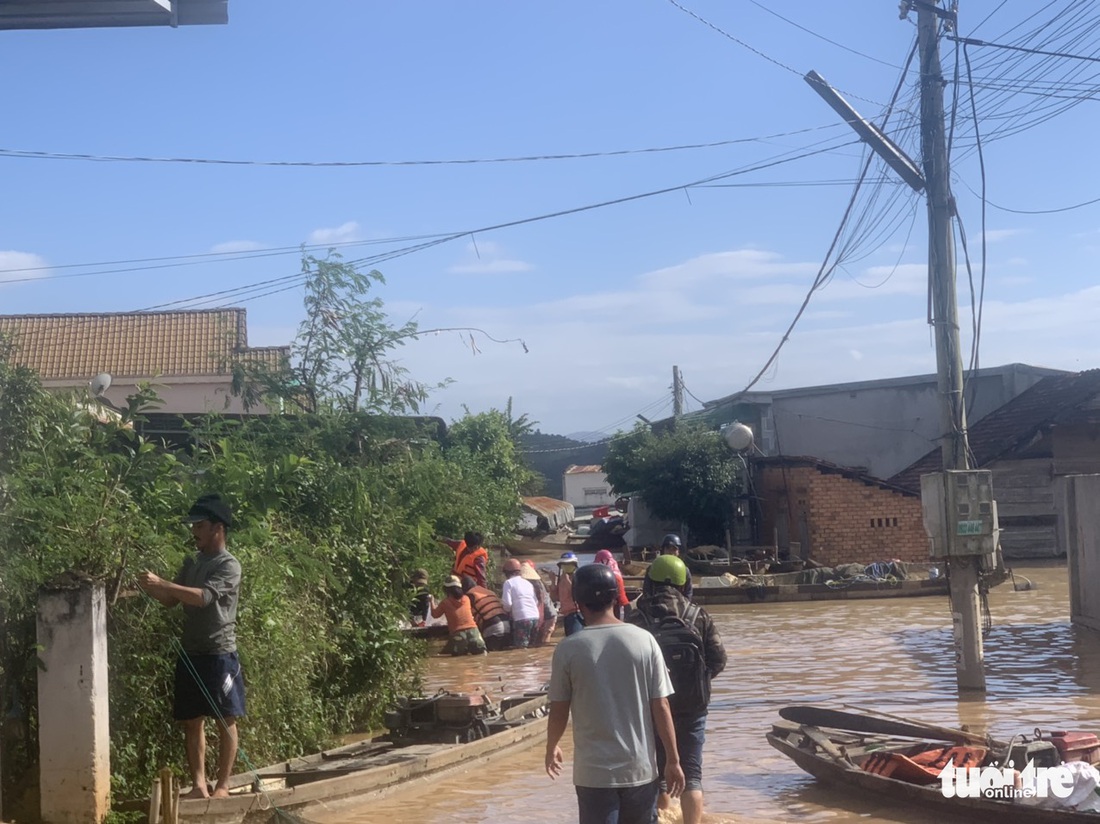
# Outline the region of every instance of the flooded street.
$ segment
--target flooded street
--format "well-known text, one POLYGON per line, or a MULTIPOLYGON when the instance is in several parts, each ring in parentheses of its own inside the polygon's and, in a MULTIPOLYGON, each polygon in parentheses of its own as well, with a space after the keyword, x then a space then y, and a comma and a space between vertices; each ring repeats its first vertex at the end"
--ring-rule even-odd
MULTIPOLYGON (((782 706, 801 702, 866 707, 954 727, 962 723, 989 728, 1005 737, 1037 727, 1092 730, 1100 723, 1100 639, 1070 626, 1066 567, 1017 565, 1015 571, 1035 583, 1035 590, 1014 592, 1011 580, 990 593, 993 628, 985 639, 988 691, 984 697, 959 700, 956 692, 948 601, 941 597, 849 602, 745 605, 711 608, 729 653, 729 668, 715 681, 704 757, 707 822, 849 822, 877 820, 922 824, 943 820, 889 804, 853 801, 838 791, 823 788, 768 745, 764 738, 782 706)), ((513 822, 563 824, 576 820, 575 797, 568 777, 552 783, 543 772, 541 743, 509 761, 399 790, 370 803, 309 818, 326 823, 387 821, 426 824, 462 822, 513 822)), ((499 653, 480 658, 432 658, 425 676, 425 688, 469 689, 481 683, 494 695, 539 687, 548 680, 551 649, 499 653)))

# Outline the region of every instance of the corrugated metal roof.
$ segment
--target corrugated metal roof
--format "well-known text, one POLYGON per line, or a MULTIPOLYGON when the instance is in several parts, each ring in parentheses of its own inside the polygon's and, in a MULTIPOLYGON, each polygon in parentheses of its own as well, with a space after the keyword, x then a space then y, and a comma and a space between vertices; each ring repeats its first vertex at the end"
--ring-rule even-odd
POLYGON ((14 362, 34 369, 44 379, 86 379, 100 372, 107 372, 116 377, 151 378, 157 376, 204 376, 229 374, 234 363, 243 360, 258 360, 275 368, 289 357, 289 347, 247 347, 246 309, 222 309, 160 312, 20 315, 0 315, 0 333, 11 338, 15 346, 14 362))
POLYGON ((602 466, 598 465, 571 465, 566 469, 564 474, 602 473, 602 466))
POLYGON ((556 529, 572 521, 575 516, 575 510, 572 504, 564 501, 543 496, 523 497, 522 502, 524 508, 547 519, 548 524, 551 529, 556 529))
MULTIPOLYGON (((1042 379, 1013 399, 968 428, 968 444, 976 459, 976 468, 981 468, 1028 441, 1040 430, 1062 423, 1078 422, 1084 419, 1093 420, 1100 416, 1090 403, 1100 392, 1100 368, 1081 372, 1050 376, 1042 379)), ((920 490, 920 475, 941 471, 942 467, 941 450, 937 448, 888 480, 906 489, 920 490)))

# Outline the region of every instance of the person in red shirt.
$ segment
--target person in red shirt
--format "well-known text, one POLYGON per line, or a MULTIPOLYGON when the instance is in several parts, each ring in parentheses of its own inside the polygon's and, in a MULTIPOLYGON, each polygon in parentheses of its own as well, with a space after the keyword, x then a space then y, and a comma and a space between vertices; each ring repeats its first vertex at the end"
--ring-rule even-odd
POLYGON ((437 603, 431 597, 431 614, 433 618, 446 617, 450 637, 444 652, 456 656, 468 654, 484 654, 487 650, 474 618, 471 603, 464 593, 461 582, 456 576, 452 576, 444 582, 445 598, 437 603))
POLYGON ((463 540, 455 540, 444 538, 437 538, 441 542, 447 544, 455 553, 455 558, 451 574, 460 579, 464 576, 468 576, 474 579, 478 587, 487 587, 487 577, 488 552, 482 545, 484 538, 481 533, 474 531, 467 531, 463 540))

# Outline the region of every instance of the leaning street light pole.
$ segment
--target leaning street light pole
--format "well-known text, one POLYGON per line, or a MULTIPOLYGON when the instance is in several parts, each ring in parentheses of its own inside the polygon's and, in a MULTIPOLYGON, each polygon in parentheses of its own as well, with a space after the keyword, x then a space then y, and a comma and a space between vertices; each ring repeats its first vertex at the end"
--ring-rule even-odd
MULTIPOLYGON (((918 13, 918 44, 921 92, 921 164, 920 168, 877 127, 863 119, 817 72, 809 72, 804 79, 861 137, 914 191, 925 191, 928 217, 928 254, 930 309, 936 347, 937 381, 941 414, 941 451, 944 471, 970 469, 957 305, 955 255, 952 223, 955 205, 950 186, 950 173, 944 122, 944 84, 939 51, 939 20, 955 25, 957 13, 941 8, 937 0, 906 0, 902 4, 902 20, 915 8, 918 13)), ((953 555, 948 559, 957 679, 960 690, 986 690, 980 621, 979 556, 953 555)))

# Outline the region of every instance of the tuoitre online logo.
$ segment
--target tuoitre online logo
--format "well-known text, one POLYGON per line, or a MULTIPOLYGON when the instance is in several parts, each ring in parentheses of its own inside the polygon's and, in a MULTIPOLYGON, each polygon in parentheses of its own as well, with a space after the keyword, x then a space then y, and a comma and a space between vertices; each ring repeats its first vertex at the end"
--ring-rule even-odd
POLYGON ((1031 760, 1021 772, 1014 771, 1012 761, 1003 767, 996 766, 961 768, 948 765, 939 774, 942 795, 947 798, 978 798, 1011 800, 1023 798, 1067 798, 1072 794, 1075 780, 1071 771, 1064 766, 1052 767, 1036 767, 1031 760))

